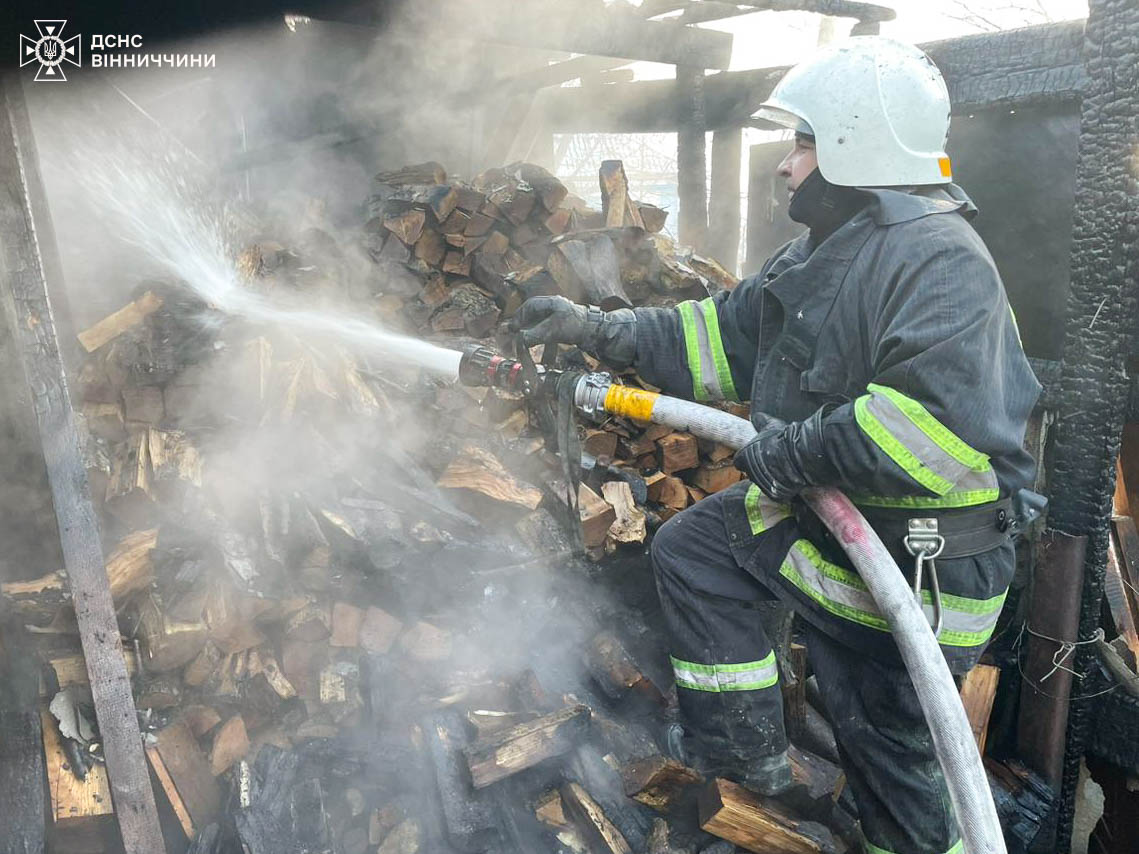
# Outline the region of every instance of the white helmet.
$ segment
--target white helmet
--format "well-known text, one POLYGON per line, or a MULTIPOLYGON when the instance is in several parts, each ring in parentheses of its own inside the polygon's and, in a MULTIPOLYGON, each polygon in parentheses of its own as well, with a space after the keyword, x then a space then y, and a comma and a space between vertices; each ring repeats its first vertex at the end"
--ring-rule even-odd
POLYGON ((815 137, 819 170, 827 181, 840 186, 904 186, 949 183, 952 178, 950 162, 944 150, 949 128, 950 101, 942 74, 925 53, 911 45, 878 36, 860 36, 820 50, 814 56, 790 69, 756 114, 760 117, 815 137))

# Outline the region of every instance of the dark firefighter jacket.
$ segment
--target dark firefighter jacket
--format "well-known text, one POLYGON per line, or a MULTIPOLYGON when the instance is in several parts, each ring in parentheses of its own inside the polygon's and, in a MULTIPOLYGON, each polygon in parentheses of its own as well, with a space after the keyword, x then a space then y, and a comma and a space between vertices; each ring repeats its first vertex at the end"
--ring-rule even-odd
MULTIPOLYGON (((1022 446, 1028 417, 1041 390, 1022 350, 1014 318, 991 255, 965 218, 977 210, 960 189, 952 185, 915 191, 869 190, 870 202, 811 251, 807 232, 780 249, 761 270, 731 291, 672 309, 636 308, 636 367, 641 375, 666 393, 700 401, 750 399, 752 411, 800 421, 825 405, 824 444, 840 479, 834 484, 870 513, 893 507, 925 516, 990 503, 1030 486, 1035 465, 1022 446)), ((863 584, 836 549, 825 550, 814 536, 796 541, 773 581, 812 623, 852 643, 892 648, 884 621, 863 584)), ((972 665, 993 632, 1013 571, 1013 546, 1007 544, 977 556, 938 561, 944 619, 940 642, 955 672, 972 665)), ((745 482, 734 487, 724 504, 729 537, 742 548, 764 527, 759 489, 745 482)))

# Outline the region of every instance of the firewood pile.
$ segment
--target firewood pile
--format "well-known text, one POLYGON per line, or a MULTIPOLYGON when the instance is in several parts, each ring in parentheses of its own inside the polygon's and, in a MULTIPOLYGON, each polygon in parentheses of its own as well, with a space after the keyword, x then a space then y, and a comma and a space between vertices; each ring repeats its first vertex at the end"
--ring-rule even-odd
MULTIPOLYGON (((695 852, 721 836, 755 852, 855 851, 853 810, 828 724, 807 698, 803 647, 785 649, 782 679, 798 786, 792 800, 772 804, 726 781, 710 781, 664 755, 664 729, 675 704, 663 641, 648 611, 607 588, 607 558, 633 558, 651 595, 644 544, 659 522, 739 479, 728 449, 684 434, 616 418, 580 429, 586 471, 579 495, 582 536, 593 562, 580 560, 567 533, 561 467, 523 400, 498 390, 460 388, 280 327, 221 313, 176 283, 149 282, 120 309, 78 335, 86 358, 71 391, 84 423, 89 481, 103 532, 107 569, 170 851, 339 854, 490 851, 695 852)), ((701 298, 736 283, 718 264, 680 251, 660 233, 666 212, 630 199, 619 161, 601 166, 602 212, 592 211, 542 168, 521 163, 483 173, 469 183, 450 181, 437 163, 377 175, 359 241, 339 243, 327 232, 309 228, 285 243, 257 240, 235 259, 245 288, 341 309, 447 346, 491 336, 527 296, 555 293, 608 308, 701 298)), ((2 585, 4 604, 31 628, 42 663, 41 701, 54 843, 63 851, 113 851, 113 809, 64 572, 2 585)), ((986 717, 996 679, 975 703, 986 717)))

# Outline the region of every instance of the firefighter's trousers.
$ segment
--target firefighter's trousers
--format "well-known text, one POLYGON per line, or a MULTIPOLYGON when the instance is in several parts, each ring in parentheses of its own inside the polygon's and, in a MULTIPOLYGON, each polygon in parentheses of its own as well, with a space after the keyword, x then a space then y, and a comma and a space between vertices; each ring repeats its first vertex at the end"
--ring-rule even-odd
MULTIPOLYGON (((724 494, 718 492, 663 524, 652 544, 653 567, 669 637, 681 714, 691 749, 726 776, 745 776, 747 764, 787 749, 775 657, 756 606, 781 596, 776 576, 792 542, 802 536, 795 518, 767 504, 769 524, 744 547, 730 541, 721 506, 724 494)), ((871 854, 942 854, 959 851, 960 843, 944 782, 912 683, 899 662, 877 658, 828 635, 804 620, 809 658, 834 729, 845 774, 860 813, 861 824, 871 854)))

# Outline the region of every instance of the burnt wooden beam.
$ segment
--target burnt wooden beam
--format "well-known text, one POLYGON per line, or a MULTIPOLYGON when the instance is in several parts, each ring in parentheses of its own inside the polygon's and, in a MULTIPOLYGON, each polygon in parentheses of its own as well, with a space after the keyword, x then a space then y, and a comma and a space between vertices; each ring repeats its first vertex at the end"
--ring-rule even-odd
MULTIPOLYGON (((1084 21, 1078 20, 932 42, 921 45, 945 75, 955 113, 960 114, 991 107, 1026 105, 1036 102, 1079 98, 1087 79, 1082 56, 1084 21)), ((672 132, 681 127, 685 106, 676 99, 673 81, 662 80, 610 85, 603 101, 571 88, 542 92, 534 109, 543 111, 553 133, 616 132, 672 132)), ((787 71, 787 66, 711 74, 704 79, 706 126, 711 130, 745 124, 787 71)))
POLYGON ((706 246, 708 226, 706 150, 705 135, 707 124, 705 104, 705 76, 702 68, 688 64, 677 66, 675 84, 676 100, 680 107, 678 130, 678 154, 677 158, 679 210, 678 236, 681 243, 702 252, 706 246))
POLYGON ((65 564, 68 574, 122 838, 126 854, 154 854, 165 850, 146 763, 95 516, 59 346, 41 255, 57 252, 33 221, 28 187, 42 184, 19 79, 10 75, 2 81, 5 108, 0 116, 0 233, 4 234, 0 291, 5 317, 18 341, 28 385, 32 391, 65 564))
POLYGON ((715 130, 712 143, 709 212, 709 231, 706 248, 708 253, 733 274, 738 271, 741 216, 740 195, 742 144, 743 133, 740 127, 715 130))
POLYGON ((0 626, 0 752, 0 797, 5 815, 3 832, 0 832, 0 854, 43 854, 45 840, 45 812, 44 807, 45 769, 40 716, 38 708, 38 670, 34 656, 23 648, 22 631, 12 619, 0 626))

